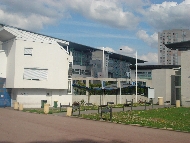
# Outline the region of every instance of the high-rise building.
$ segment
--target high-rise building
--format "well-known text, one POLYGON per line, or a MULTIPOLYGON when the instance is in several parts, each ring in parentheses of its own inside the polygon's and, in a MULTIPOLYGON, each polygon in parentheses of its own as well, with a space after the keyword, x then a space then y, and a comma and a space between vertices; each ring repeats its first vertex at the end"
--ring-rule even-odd
POLYGON ((190 30, 188 29, 174 29, 172 30, 165 30, 161 32, 158 33, 158 64, 161 65, 181 65, 181 52, 177 50, 173 50, 169 49, 164 45, 170 43, 175 43, 179 42, 186 41, 190 40, 190 30))

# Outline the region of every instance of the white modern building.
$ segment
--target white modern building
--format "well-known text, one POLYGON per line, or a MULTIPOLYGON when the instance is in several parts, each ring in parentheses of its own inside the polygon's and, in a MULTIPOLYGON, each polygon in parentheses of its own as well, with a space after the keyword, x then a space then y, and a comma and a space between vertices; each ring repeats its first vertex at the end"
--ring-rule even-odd
POLYGON ((163 30, 163 31, 158 33, 158 64, 161 65, 181 65, 181 53, 178 49, 174 50, 172 50, 166 47, 165 44, 174 43, 183 41, 187 41, 190 40, 190 30, 188 29, 173 29, 171 30, 163 30))
MULTIPOLYGON (((62 40, 27 31, 21 29, 8 26, 1 24, 0 27, 0 65, 0 88, 6 88, 11 95, 11 104, 16 101, 24 105, 24 108, 31 108, 29 107, 41 108, 43 100, 47 101, 50 105, 50 107, 54 105, 54 101, 58 101, 58 103, 67 104, 72 102, 72 95, 67 92, 68 86, 68 81, 72 80, 68 78, 69 63, 73 61, 72 56, 62 47, 70 45, 67 41, 62 40)), ((3 94, 0 98, 5 98, 3 94)), ((70 85, 71 86, 71 81, 70 85)))
MULTIPOLYGON (((39 108, 43 106, 43 102, 47 102, 52 108, 57 100, 58 107, 60 103, 62 104, 72 104, 73 100, 72 96, 73 92, 72 83, 76 82, 77 78, 96 78, 94 79, 102 78, 121 78, 128 79, 130 70, 129 66, 136 63, 136 59, 134 58, 102 50, 68 41, 63 40, 41 34, 2 24, 0 24, 0 95, 0 106, 4 103, 4 99, 10 104, 6 106, 11 106, 16 101, 24 105, 24 108, 39 108)), ((145 61, 137 59, 137 63, 144 63, 145 61)))

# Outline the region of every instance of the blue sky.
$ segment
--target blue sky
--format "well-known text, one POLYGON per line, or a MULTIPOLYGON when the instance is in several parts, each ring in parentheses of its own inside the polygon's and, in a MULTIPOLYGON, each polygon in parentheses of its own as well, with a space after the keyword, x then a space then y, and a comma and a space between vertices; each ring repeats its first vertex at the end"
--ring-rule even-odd
POLYGON ((172 29, 190 29, 190 0, 175 0, 171 1, 157 0, 35 0, 31 1, 23 0, 0 0, 0 22, 9 25, 40 33, 89 46, 97 48, 107 47, 105 49, 133 57, 135 56, 135 51, 138 51, 138 58, 148 61, 148 64, 157 64, 157 39, 158 41, 157 33, 163 30, 172 29), (118 50, 122 48, 122 51, 118 50))

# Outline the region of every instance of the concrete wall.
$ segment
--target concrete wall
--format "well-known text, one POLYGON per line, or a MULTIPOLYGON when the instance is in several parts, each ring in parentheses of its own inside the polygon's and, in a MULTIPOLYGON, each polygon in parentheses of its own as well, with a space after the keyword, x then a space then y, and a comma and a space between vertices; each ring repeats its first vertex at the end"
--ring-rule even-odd
POLYGON ((6 87, 9 88, 39 88, 60 89, 67 89, 68 87, 68 68, 69 56, 65 51, 60 48, 58 44, 54 44, 44 43, 29 41, 16 40, 16 43, 15 41, 11 41, 8 43, 3 45, 4 49, 7 49, 7 53, 8 58, 7 63, 7 82, 6 87), (31 68, 48 69, 48 79, 46 80, 41 81, 29 80, 24 80, 23 78, 24 68, 31 68), (24 55, 24 48, 33 48, 32 52, 32 56, 28 55, 24 55))
POLYGON ((67 95, 67 90, 59 90, 53 89, 55 90, 45 89, 13 89, 11 97, 12 99, 12 105, 14 101, 20 102, 18 103, 23 104, 24 108, 41 108, 41 100, 47 100, 47 103, 51 105, 49 106, 52 107, 54 106, 54 101, 58 101, 58 108, 60 104, 72 104, 72 95, 67 95), (49 93, 49 95, 46 94, 49 93))
POLYGON ((190 57, 190 51, 185 51, 181 53, 181 100, 182 106, 190 106, 190 63, 189 65, 190 57))
POLYGON ((6 71, 7 63, 7 59, 6 54, 4 50, 0 50, 0 78, 6 78, 6 71))
POLYGON ((6 88, 10 88, 14 87, 15 75, 15 51, 16 43, 15 39, 11 39, 11 40, 4 42, 3 42, 2 46, 2 50, 5 50, 7 59, 6 72, 6 88))
MULTIPOLYGON (((73 95, 72 97, 72 101, 75 102, 75 101, 80 102, 82 99, 86 102, 84 103, 89 103, 87 102, 92 103, 98 105, 100 105, 100 97, 101 99, 101 104, 104 103, 102 104, 106 103, 105 104, 108 102, 114 102, 116 105, 116 95, 104 95, 104 99, 105 99, 102 103, 102 95, 90 95, 89 97, 86 95, 73 95)), ((128 101, 130 101, 132 98, 134 103, 135 101, 135 95, 121 95, 121 104, 125 103, 127 98, 128 101)), ((146 101, 144 100, 148 101, 148 98, 147 98, 143 96, 138 95, 137 97, 137 101, 141 100, 142 101, 146 101)), ((120 101, 120 95, 117 95, 117 102, 119 105, 120 101)))
POLYGON ((100 72, 103 76, 105 78, 109 77, 108 76, 108 66, 106 66, 108 63, 109 58, 109 54, 105 54, 104 52, 104 65, 103 64, 103 51, 96 51, 92 52, 92 60, 100 60, 102 62, 101 65, 102 67, 101 68, 102 72, 100 72), (104 67, 104 71, 103 68, 103 66, 104 67))
POLYGON ((173 69, 157 69, 152 71, 152 85, 155 90, 155 96, 154 103, 157 103, 158 101, 158 97, 163 97, 164 101, 170 101, 171 103, 171 75, 174 75, 175 73, 173 69))

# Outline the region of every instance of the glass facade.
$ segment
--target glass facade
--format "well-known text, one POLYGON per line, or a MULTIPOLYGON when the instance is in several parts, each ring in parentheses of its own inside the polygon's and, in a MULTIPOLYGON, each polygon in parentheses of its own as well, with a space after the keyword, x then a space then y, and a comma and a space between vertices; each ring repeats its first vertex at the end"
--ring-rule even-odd
MULTIPOLYGON (((102 71, 102 59, 98 59, 92 60, 92 52, 88 51, 90 52, 79 51, 74 49, 72 49, 73 61, 72 74, 76 75, 74 76, 79 76, 92 77, 96 78, 101 77, 102 71)), ((108 54, 105 54, 105 65, 104 65, 107 70, 106 71, 109 78, 127 78, 127 72, 130 72, 130 68, 129 67, 130 63, 120 60, 111 58, 110 59, 108 54)))

